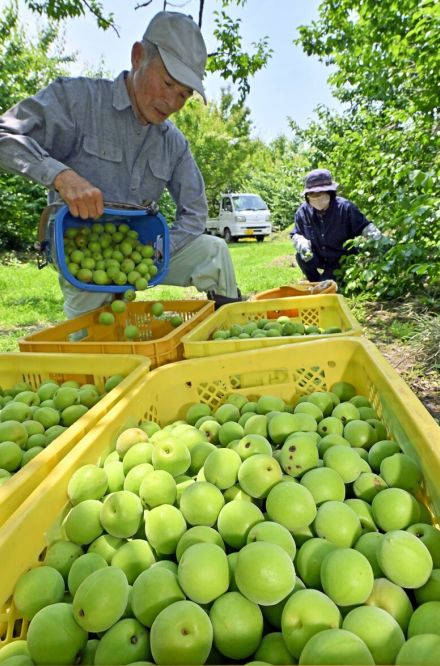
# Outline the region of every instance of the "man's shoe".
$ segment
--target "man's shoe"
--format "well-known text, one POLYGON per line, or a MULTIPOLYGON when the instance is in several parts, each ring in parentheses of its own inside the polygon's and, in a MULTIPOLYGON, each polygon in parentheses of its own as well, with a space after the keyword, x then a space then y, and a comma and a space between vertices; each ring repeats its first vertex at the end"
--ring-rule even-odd
POLYGON ((244 300, 241 295, 240 289, 238 292, 238 297, 234 298, 221 295, 217 294, 213 291, 207 292, 207 299, 214 301, 215 305, 215 311, 223 305, 232 303, 241 302, 244 300))

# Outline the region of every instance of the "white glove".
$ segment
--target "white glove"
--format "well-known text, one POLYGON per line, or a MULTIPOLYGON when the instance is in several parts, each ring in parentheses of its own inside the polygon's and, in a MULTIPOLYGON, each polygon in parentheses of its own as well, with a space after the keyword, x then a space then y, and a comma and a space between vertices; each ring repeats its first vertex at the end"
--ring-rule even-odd
POLYGON ((292 237, 292 241, 294 246, 296 250, 300 256, 305 262, 310 261, 313 257, 313 253, 311 247, 311 241, 307 239, 303 236, 299 234, 294 234, 292 237))
POLYGON ((369 223, 362 231, 361 235, 369 240, 378 240, 382 237, 382 233, 380 231, 373 223, 369 223))
POLYGON ((387 252, 389 249, 395 245, 395 240, 386 235, 382 234, 378 228, 372 223, 370 223, 364 228, 362 232, 362 236, 366 238, 375 242, 375 244, 379 251, 387 252))

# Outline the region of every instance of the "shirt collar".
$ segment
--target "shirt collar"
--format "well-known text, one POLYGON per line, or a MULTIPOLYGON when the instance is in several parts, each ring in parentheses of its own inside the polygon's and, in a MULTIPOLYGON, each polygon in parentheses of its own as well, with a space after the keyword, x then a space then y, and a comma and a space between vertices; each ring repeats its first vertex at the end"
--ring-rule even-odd
MULTIPOLYGON (((125 79, 128 73, 125 69, 114 79, 113 86, 113 106, 117 111, 122 111, 128 108, 132 108, 131 100, 130 100, 125 82, 125 79)), ((156 126, 163 134, 168 130, 168 121, 165 121, 156 126)))

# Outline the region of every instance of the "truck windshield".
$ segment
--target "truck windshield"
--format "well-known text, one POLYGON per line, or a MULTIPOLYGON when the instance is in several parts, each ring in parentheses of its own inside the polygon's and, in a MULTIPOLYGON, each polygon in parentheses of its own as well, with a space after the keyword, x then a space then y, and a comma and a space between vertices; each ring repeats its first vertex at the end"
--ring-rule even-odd
POLYGON ((241 195, 232 197, 234 204, 235 211, 254 210, 267 210, 267 205, 259 196, 255 195, 241 195))

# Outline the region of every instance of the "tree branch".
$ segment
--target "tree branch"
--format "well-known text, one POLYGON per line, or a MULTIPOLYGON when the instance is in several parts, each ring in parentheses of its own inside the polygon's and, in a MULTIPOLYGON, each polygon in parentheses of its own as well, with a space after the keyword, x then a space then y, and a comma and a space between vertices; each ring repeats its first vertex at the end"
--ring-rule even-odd
POLYGON ((114 30, 118 37, 120 37, 120 35, 117 29, 112 20, 107 20, 91 6, 87 0, 83 0, 84 4, 91 13, 97 18, 104 28, 105 29, 110 27, 114 30))
POLYGON ((136 5, 134 9, 136 10, 140 8, 146 7, 151 4, 152 0, 147 0, 149 1, 136 5))
POLYGON ((199 16, 198 23, 200 29, 202 26, 202 20, 204 8, 204 4, 205 0, 200 0, 199 11, 199 16))

